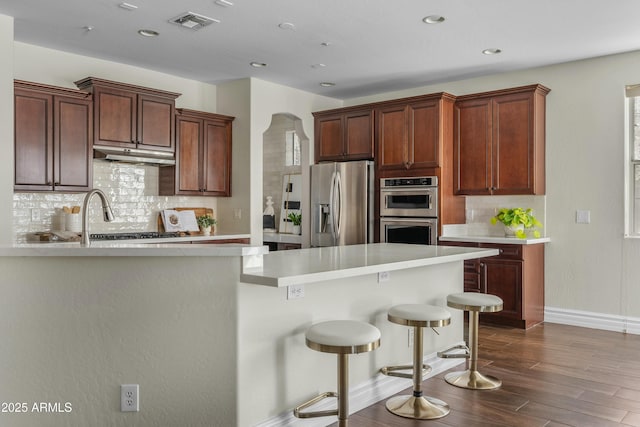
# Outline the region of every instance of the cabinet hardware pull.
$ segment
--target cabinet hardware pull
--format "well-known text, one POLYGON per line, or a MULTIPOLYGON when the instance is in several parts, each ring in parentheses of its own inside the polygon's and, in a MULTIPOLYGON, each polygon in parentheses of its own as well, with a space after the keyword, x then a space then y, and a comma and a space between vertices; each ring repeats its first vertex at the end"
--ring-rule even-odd
POLYGON ((493 191, 497 190, 497 187, 491 187, 492 192, 493 191))

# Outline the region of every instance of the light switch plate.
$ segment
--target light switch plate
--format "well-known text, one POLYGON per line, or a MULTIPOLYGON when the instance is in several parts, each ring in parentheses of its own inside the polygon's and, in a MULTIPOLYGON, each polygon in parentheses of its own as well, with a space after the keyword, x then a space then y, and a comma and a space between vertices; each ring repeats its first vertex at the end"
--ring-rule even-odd
POLYGON ((576 223, 583 224, 589 224, 590 222, 590 211, 588 210, 577 210, 576 213, 576 223))

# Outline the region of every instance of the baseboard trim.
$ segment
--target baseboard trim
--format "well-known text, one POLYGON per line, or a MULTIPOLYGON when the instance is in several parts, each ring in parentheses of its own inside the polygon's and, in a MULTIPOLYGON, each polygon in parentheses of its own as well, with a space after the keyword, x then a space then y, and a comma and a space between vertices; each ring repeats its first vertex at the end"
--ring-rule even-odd
POLYGON ((544 322, 561 324, 611 331, 640 335, 640 318, 629 317, 599 313, 576 310, 565 309, 550 307, 545 307, 544 318, 544 322))
MULTIPOLYGON (((386 376, 379 373, 371 379, 350 388, 349 397, 349 405, 350 413, 354 413, 389 397, 412 386, 410 380, 396 377, 386 376)), ((286 427, 290 426, 303 427, 322 427, 335 422, 335 417, 326 417, 306 419, 299 419, 293 416, 292 409, 286 412, 259 423, 254 427, 286 427)), ((430 378, 465 362, 465 359, 444 359, 440 358, 434 353, 424 357, 424 363, 429 364, 433 370, 424 379, 430 378)), ((335 407, 334 401, 327 400, 313 407, 313 410, 326 410, 335 407)))

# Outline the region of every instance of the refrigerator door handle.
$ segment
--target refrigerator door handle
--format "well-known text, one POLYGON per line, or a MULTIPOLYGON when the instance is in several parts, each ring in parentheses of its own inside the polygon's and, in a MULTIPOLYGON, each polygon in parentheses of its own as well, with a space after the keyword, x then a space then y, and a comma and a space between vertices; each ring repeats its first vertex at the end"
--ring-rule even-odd
POLYGON ((333 172, 331 179, 329 198, 329 214, 331 222, 331 232, 334 239, 336 238, 336 232, 335 225, 336 221, 335 198, 336 174, 336 172, 333 172))
POLYGON ((342 199, 343 197, 341 176, 339 172, 338 172, 335 179, 337 194, 337 203, 334 204, 337 205, 336 214, 334 218, 335 229, 336 231, 335 233, 337 241, 340 238, 341 228, 342 199))

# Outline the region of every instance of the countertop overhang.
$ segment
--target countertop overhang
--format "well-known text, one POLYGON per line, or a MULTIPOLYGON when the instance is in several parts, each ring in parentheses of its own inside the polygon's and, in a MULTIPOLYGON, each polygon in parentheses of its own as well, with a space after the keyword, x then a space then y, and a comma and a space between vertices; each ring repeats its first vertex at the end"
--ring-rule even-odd
POLYGON ((378 243, 372 244, 326 247, 273 252, 262 256, 262 265, 250 268, 244 267, 240 280, 245 283, 277 287, 310 283, 404 269, 434 265, 498 255, 498 249, 486 249, 443 246, 430 246, 401 244, 378 243))
POLYGON ((7 257, 129 257, 133 256, 148 257, 181 257, 185 256, 222 257, 240 257, 262 255, 268 253, 268 247, 229 243, 221 244, 162 243, 121 243, 127 241, 120 241, 116 243, 112 241, 91 242, 89 247, 82 247, 79 242, 68 243, 20 244, 0 246, 0 257, 7 257))
POLYGON ((550 237, 530 238, 529 237, 522 239, 511 237, 486 236, 466 235, 457 235, 453 236, 441 236, 438 241, 445 242, 449 241, 454 242, 461 242, 484 243, 507 244, 526 245, 547 243, 551 241, 550 237))

